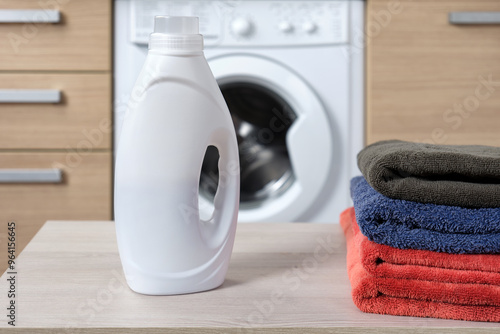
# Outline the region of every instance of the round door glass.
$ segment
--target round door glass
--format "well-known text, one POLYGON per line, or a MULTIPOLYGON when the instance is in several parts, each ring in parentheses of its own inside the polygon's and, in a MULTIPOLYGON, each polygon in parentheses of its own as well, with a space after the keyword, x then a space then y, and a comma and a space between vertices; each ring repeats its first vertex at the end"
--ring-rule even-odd
MULTIPOLYGON (((221 85, 220 87, 230 111, 237 135, 241 173, 240 202, 242 208, 254 207, 269 199, 276 197, 283 193, 290 187, 294 180, 294 175, 286 143, 286 135, 297 116, 288 103, 272 90, 256 84, 243 82, 234 82, 221 85)), ((215 195, 218 183, 218 150, 214 147, 208 147, 202 167, 200 182, 200 194, 211 201, 215 195)))

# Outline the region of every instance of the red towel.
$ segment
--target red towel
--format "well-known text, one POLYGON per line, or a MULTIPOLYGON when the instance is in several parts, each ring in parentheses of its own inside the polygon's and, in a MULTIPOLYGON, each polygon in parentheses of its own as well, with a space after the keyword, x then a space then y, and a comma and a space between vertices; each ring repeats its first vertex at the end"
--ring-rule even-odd
POLYGON ((342 213, 340 219, 347 241, 347 269, 352 288, 352 297, 357 307, 364 312, 373 313, 478 321, 491 321, 500 322, 500 255, 450 254, 408 249, 403 250, 384 245, 380 245, 370 241, 360 232, 355 219, 354 208, 349 208, 342 213))

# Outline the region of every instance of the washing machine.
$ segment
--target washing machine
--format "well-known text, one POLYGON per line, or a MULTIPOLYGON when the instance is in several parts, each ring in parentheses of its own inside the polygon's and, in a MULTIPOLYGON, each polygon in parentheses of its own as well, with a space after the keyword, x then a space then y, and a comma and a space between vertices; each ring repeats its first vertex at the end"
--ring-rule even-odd
MULTIPOLYGON (((115 0, 114 56, 115 132, 118 146, 121 125, 133 86, 146 57, 149 34, 153 31, 153 19, 155 15, 191 15, 200 17, 200 32, 204 37, 206 58, 228 105, 237 134, 240 153, 241 177, 241 198, 239 222, 338 222, 339 213, 351 204, 348 180, 359 173, 356 162, 356 155, 363 145, 363 31, 364 1, 221 1, 115 0)), ((217 167, 218 153, 216 148, 208 147, 200 176, 199 204, 202 215, 209 216, 219 177, 217 167)))

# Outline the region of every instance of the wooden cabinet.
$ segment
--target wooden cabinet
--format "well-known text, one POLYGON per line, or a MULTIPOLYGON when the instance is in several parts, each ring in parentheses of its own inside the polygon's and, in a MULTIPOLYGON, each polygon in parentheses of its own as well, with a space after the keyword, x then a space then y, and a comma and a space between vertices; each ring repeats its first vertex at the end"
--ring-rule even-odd
MULTIPOLYGON (((5 244, 8 221, 15 221, 17 229, 17 252, 21 251, 46 220, 107 220, 112 218, 112 137, 111 42, 112 0, 0 0, 0 245, 5 244)), ((6 257, 0 259, 0 273, 5 269, 6 257)))
POLYGON ((86 220, 97 220, 111 217, 111 155, 106 152, 79 154, 75 152, 71 153, 57 152, 30 152, 0 153, 0 174, 8 170, 16 171, 25 170, 24 179, 35 178, 40 171, 55 169, 61 172, 61 181, 35 182, 22 182, 4 183, 0 185, 0 211, 3 219, 2 226, 6 233, 6 221, 16 221, 17 235, 21 242, 29 241, 38 228, 47 220, 61 220, 70 217, 79 217, 86 220))
POLYGON ((367 143, 388 139, 398 139, 443 144, 482 144, 500 146, 500 24, 481 24, 481 19, 492 19, 483 13, 500 13, 500 0, 428 0, 416 1, 368 0, 367 9, 366 43, 367 67, 367 143), (454 18, 457 12, 461 19, 471 18, 469 12, 477 14, 474 20, 475 24, 461 24, 465 22, 450 22, 450 13, 454 18))
POLYGON ((0 89, 16 89, 20 93, 27 90, 52 90, 60 93, 59 102, 53 103, 0 103, 0 148, 5 149, 64 149, 68 147, 84 149, 110 149, 112 125, 110 116, 111 96, 111 77, 109 73, 90 74, 48 73, 0 73, 0 89))
POLYGON ((111 67, 111 16, 112 2, 107 0, 0 0, 0 10, 10 10, 3 15, 7 22, 0 23, 0 70, 73 70, 108 71, 111 67), (16 20, 16 16, 27 22, 8 22, 16 20))

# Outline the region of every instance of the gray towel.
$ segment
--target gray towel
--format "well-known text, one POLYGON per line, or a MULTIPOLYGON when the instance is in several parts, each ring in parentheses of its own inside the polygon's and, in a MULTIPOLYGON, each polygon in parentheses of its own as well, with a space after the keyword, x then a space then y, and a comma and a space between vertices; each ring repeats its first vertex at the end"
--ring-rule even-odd
POLYGON ((390 140, 378 142, 364 148, 358 155, 358 166, 369 184, 376 190, 387 197, 417 202, 434 204, 475 208, 500 207, 500 148, 496 147, 463 145, 464 146, 437 145, 390 140))

